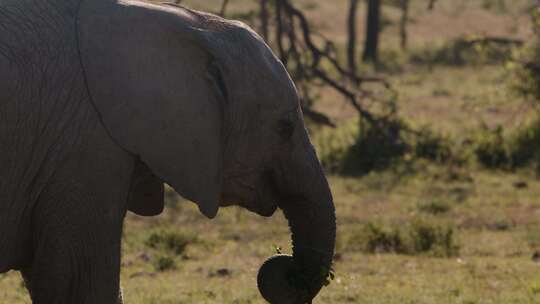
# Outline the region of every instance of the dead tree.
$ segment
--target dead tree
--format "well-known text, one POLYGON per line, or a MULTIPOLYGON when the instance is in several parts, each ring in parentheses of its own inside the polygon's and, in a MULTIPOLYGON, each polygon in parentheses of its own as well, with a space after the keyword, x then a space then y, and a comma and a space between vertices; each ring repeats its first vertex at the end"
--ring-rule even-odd
POLYGON ((268 0, 260 0, 260 16, 259 14, 260 20, 260 32, 263 38, 267 41, 269 40, 269 11, 268 4, 269 6, 268 0))
MULTIPOLYGON (((277 52, 297 84, 305 108, 309 110, 305 113, 313 112, 309 107, 312 101, 311 91, 316 87, 327 86, 338 92, 358 113, 363 120, 373 125, 378 124, 386 119, 378 116, 369 111, 362 102, 368 100, 384 102, 370 91, 362 89, 362 84, 369 82, 379 83, 390 90, 389 84, 379 77, 361 77, 339 62, 336 48, 333 42, 318 34, 314 33, 305 15, 288 0, 274 0, 275 8, 276 45, 277 52)), ((388 115, 395 113, 395 107, 391 106, 392 109, 388 115)))
POLYGON ((368 0, 368 12, 366 28, 366 37, 363 56, 363 61, 376 63, 378 59, 378 49, 380 28, 381 4, 381 0, 368 0))
POLYGON ((430 11, 434 9, 435 4, 437 0, 429 0, 428 9, 429 11, 430 9, 430 11))
POLYGON ((226 10, 229 3, 229 0, 223 0, 219 15, 223 17, 224 15, 225 17, 226 10))
POLYGON ((408 40, 407 25, 409 17, 409 0, 400 0, 400 5, 402 12, 400 23, 400 41, 401 49, 406 51, 408 40))
POLYGON ((357 54, 356 49, 356 40, 357 36, 356 29, 357 24, 356 23, 358 4, 359 4, 358 0, 350 0, 349 12, 347 26, 348 39, 347 56, 348 63, 350 72, 356 75, 357 71, 356 54, 357 54))

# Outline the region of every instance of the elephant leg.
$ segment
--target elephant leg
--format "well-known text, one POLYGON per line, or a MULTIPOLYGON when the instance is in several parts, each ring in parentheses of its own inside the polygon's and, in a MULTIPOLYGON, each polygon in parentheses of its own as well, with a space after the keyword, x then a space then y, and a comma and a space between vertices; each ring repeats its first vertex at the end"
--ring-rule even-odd
POLYGON ((89 163, 100 172, 114 172, 113 178, 94 174, 81 174, 82 177, 75 178, 71 175, 58 174, 57 182, 53 182, 42 194, 34 212, 33 248, 34 252, 31 272, 28 276, 31 282, 31 295, 34 304, 112 304, 121 303, 120 286, 119 281, 122 225, 127 205, 127 197, 132 169, 129 165, 117 167, 113 164, 102 165, 95 161, 89 163))
POLYGON ((75 223, 59 226, 58 230, 45 228, 46 234, 40 237, 31 272, 28 276, 27 282, 30 282, 31 296, 34 304, 70 304, 74 303, 87 304, 116 304, 119 300, 120 242, 121 222, 109 226, 101 222, 89 222, 82 220, 80 225, 75 223), (94 231, 90 234, 85 231, 89 225, 94 227, 99 226, 101 231, 94 231))

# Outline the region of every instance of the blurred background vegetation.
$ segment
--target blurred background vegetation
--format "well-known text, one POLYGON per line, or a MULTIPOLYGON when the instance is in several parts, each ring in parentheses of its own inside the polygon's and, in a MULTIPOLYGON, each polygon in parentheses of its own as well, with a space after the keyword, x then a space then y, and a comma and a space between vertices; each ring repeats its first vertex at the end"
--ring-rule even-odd
MULTIPOLYGON (((259 32, 285 64, 297 84, 310 133, 333 189, 338 217, 338 241, 335 262, 336 277, 314 303, 468 303, 540 303, 540 3, 531 0, 176 0, 181 5, 245 21, 259 32)), ((269 219, 259 217, 239 208, 225 208, 214 221, 206 221, 192 205, 168 190, 166 214, 151 220, 128 215, 124 234, 122 279, 127 303, 263 303, 256 288, 256 273, 260 264, 278 248, 290 253, 289 236, 285 220, 280 213, 269 219)), ((0 275, 0 298, 2 303, 30 303, 17 274, 0 275)))

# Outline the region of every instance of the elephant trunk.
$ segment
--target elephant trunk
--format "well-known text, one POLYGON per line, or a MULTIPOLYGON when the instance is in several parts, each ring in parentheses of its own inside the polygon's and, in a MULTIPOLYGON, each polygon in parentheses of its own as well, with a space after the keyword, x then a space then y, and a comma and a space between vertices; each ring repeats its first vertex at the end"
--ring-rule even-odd
POLYGON ((329 274, 334 253, 336 230, 335 210, 329 186, 312 147, 309 144, 308 156, 304 153, 295 158, 299 174, 294 174, 294 180, 288 180, 287 183, 297 189, 292 197, 283 200, 279 205, 288 221, 292 233, 293 251, 293 256, 279 255, 272 257, 261 267, 258 278, 259 288, 264 298, 271 303, 289 304, 299 304, 310 303, 325 283, 329 274))

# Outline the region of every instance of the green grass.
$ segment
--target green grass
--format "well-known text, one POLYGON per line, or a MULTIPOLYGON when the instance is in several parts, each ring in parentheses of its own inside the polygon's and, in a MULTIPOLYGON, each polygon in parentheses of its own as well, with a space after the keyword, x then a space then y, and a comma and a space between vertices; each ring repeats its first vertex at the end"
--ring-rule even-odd
MULTIPOLYGON (((419 173, 397 179, 394 173, 386 171, 369 174, 360 178, 330 177, 338 215, 338 256, 335 264, 336 278, 331 285, 323 290, 316 303, 537 303, 540 280, 536 263, 530 258, 540 245, 540 220, 537 214, 540 210, 540 181, 526 172, 501 174, 484 170, 475 170, 450 173, 449 167, 421 161, 413 165, 419 173), (436 198, 443 200, 453 208, 436 215, 427 215, 440 227, 453 226, 453 236, 460 249, 458 255, 388 252, 358 250, 348 244, 357 231, 364 229, 368 223, 387 223, 390 235, 393 229, 413 225, 418 218, 425 216, 425 211, 419 210, 419 202, 432 202, 436 198), (527 188, 515 187, 516 181, 527 182, 527 188)), ((143 304, 152 303, 264 303, 259 297, 255 280, 258 268, 264 260, 275 252, 275 245, 281 246, 284 252, 290 252, 290 241, 285 220, 280 213, 269 219, 259 217, 237 208, 221 209, 219 217, 212 221, 204 219, 192 204, 176 198, 169 200, 167 212, 158 218, 144 219, 129 215, 126 223, 123 250, 122 282, 127 303, 143 304), (198 242, 190 242, 178 256, 167 246, 148 247, 148 239, 155 239, 151 231, 177 231, 171 235, 196 236, 198 242), (155 262, 161 260, 165 265, 174 260, 174 267, 156 268, 155 262)), ((8 303, 29 303, 17 274, 0 275, 0 297, 8 303)), ((402 236, 408 237, 406 228, 402 236)), ((176 236, 171 239, 187 239, 176 236)))

